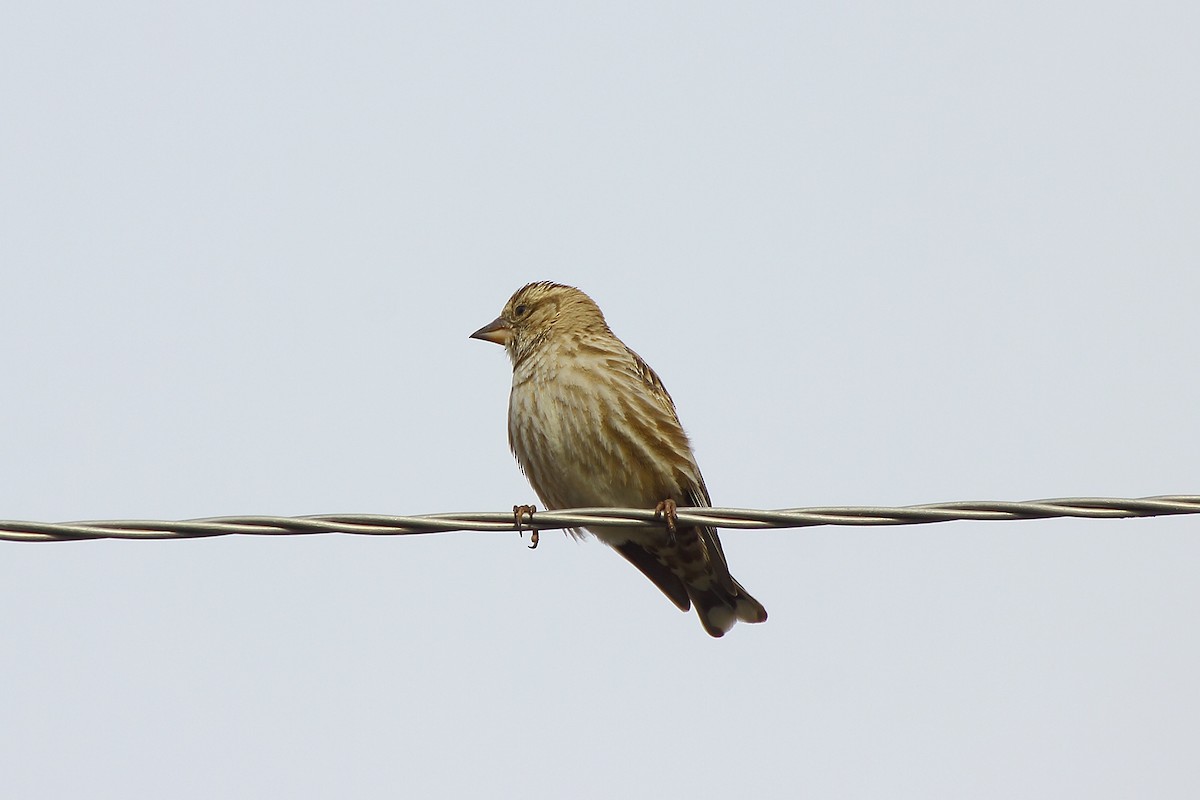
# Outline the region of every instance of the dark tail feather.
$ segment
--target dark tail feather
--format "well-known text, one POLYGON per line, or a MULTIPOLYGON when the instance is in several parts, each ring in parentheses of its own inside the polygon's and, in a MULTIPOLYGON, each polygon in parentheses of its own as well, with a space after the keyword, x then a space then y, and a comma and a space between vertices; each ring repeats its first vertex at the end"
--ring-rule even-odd
POLYGON ((731 578, 734 591, 726 591, 725 587, 715 586, 705 589, 688 587, 689 596, 696 607, 703 626, 708 634, 716 638, 720 638, 731 629, 736 622, 759 623, 766 621, 768 615, 764 606, 746 592, 744 588, 731 578))
POLYGON ((696 607, 705 630, 713 637, 720 637, 730 630, 737 621, 752 623, 764 622, 767 618, 765 607, 749 594, 730 574, 717 531, 712 528, 696 528, 695 531, 709 569, 708 580, 695 581, 688 585, 688 593, 696 607))
POLYGON ((655 556, 635 542, 629 541, 612 547, 637 568, 653 583, 681 610, 687 612, 691 607, 688 590, 681 578, 655 556))
POLYGON ((690 551, 689 544, 701 547, 704 557, 691 556, 690 562, 695 565, 704 564, 704 568, 693 571, 685 569, 683 564, 677 564, 677 568, 689 574, 681 575, 640 544, 630 541, 613 546, 624 558, 636 567, 662 591, 677 607, 686 612, 695 605, 703 626, 709 635, 720 638, 738 621, 753 623, 765 622, 768 611, 730 576, 719 541, 711 529, 684 529, 678 533, 681 549, 673 552, 690 551))

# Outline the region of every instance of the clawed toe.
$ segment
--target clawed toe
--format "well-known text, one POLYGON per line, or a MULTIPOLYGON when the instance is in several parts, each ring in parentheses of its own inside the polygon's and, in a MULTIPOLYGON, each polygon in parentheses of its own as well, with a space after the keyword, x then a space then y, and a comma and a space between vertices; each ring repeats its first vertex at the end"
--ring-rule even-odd
MULTIPOLYGON (((514 519, 514 523, 519 534, 523 536, 523 517, 528 516, 530 522, 537 509, 535 505, 514 505, 513 509, 514 519)), ((531 531, 531 543, 528 549, 536 549, 539 542, 539 531, 535 529, 531 531)))
POLYGON ((677 504, 673 499, 667 498, 656 505, 654 512, 655 520, 663 519, 667 529, 670 544, 674 546, 678 519, 677 514, 677 504))

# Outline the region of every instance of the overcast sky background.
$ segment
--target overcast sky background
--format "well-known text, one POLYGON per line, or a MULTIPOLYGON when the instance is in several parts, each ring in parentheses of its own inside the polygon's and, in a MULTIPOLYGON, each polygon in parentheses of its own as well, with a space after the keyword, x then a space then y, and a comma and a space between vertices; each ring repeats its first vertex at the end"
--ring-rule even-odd
MULTIPOLYGON (((8 6, 0 30, 0 404, 0 518, 40 520, 503 510, 535 499, 506 448, 509 365, 500 348, 468 339, 525 282, 546 278, 579 285, 599 302, 614 330, 656 368, 674 396, 717 504, 759 508, 1200 492, 1200 110, 1200 8, 1195 3, 475 4, 58 2, 8 6)), ((724 533, 731 569, 772 615, 715 641, 611 551, 549 532, 535 553, 514 535, 235 537, 191 541, 0 544, 0 787, 8 798, 468 797, 1189 798, 1200 795, 1199 517, 724 533)))

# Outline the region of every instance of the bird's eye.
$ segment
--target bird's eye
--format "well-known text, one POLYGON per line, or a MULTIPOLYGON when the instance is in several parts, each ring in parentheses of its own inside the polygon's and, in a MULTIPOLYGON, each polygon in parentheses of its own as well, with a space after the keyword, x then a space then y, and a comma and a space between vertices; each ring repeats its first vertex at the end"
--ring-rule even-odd
POLYGON ((516 316, 521 316, 525 315, 529 308, 525 304, 520 304, 515 307, 514 312, 516 316))

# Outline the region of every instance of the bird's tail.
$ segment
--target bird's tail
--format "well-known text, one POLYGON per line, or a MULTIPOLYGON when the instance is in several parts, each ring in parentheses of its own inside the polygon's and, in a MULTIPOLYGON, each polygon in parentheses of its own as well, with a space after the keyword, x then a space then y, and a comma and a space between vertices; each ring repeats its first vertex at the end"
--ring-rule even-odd
POLYGON ((737 621, 752 623, 760 623, 766 621, 768 615, 764 606, 749 594, 745 590, 737 581, 730 578, 728 587, 714 582, 703 588, 692 585, 688 585, 688 594, 697 611, 703 626, 709 635, 719 638, 729 631, 737 621))
POLYGON ((712 637, 722 637, 738 620, 757 624, 767 619, 766 609, 729 575, 728 568, 715 531, 711 529, 685 528, 677 531, 675 544, 661 548, 651 548, 632 540, 613 544, 614 549, 642 572, 681 610, 687 612, 694 604, 704 628, 712 637))

